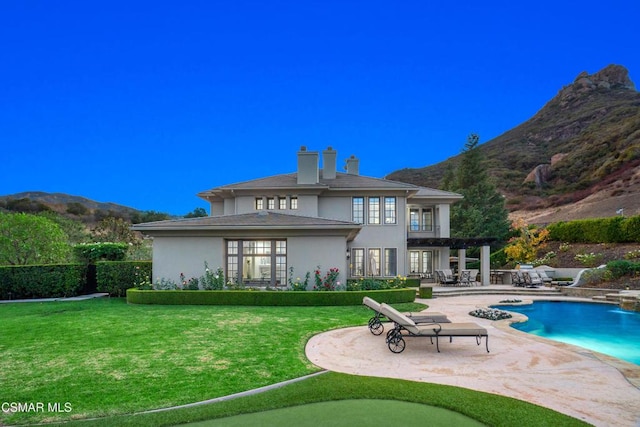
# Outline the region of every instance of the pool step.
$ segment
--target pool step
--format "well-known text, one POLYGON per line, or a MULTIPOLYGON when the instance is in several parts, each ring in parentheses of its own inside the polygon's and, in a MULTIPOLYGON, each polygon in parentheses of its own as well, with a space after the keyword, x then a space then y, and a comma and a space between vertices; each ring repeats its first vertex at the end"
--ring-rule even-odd
POLYGON ((536 288, 492 287, 481 286, 477 287, 455 288, 433 287, 433 297, 448 297, 468 295, 488 295, 496 294, 505 295, 527 295, 550 296, 555 296, 562 295, 561 290, 549 288, 536 288))
POLYGON ((614 302, 619 304, 625 299, 629 299, 640 298, 640 292, 636 291, 621 291, 614 293, 608 293, 604 295, 593 296, 592 299, 598 301, 603 301, 614 302))

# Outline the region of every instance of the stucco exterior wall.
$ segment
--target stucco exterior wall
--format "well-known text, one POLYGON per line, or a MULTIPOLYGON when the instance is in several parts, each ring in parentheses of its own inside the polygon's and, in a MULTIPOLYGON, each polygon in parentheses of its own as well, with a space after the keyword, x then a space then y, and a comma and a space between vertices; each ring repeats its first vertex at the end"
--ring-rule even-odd
POLYGON ((198 278, 203 275, 205 270, 204 264, 205 260, 212 270, 224 266, 224 246, 222 237, 155 237, 153 244, 153 279, 154 283, 161 278, 170 279, 178 284, 182 272, 187 279, 194 277, 198 278))
POLYGON ((450 206, 447 204, 440 204, 436 206, 435 214, 436 218, 436 230, 439 229, 439 233, 435 233, 437 237, 446 238, 450 238, 450 206))
POLYGON ((255 202, 256 196, 239 196, 235 198, 235 204, 236 214, 241 214, 248 213, 256 211, 255 206, 255 202))
POLYGON ((294 267, 293 278, 294 280, 299 277, 303 280, 307 271, 311 273, 310 285, 313 285, 314 272, 319 265, 322 276, 331 268, 338 268, 340 272, 339 281, 344 284, 347 278, 346 242, 344 236, 318 236, 316 237, 289 237, 287 240, 287 254, 288 267, 294 267))
MULTIPOLYGON (((297 214, 299 215, 313 217, 318 217, 318 196, 314 195, 298 195, 298 207, 297 214)), ((294 213, 293 211, 289 213, 294 213)))
POLYGON ((349 196, 347 197, 321 197, 318 201, 318 216, 324 218, 346 221, 351 221, 351 202, 352 198, 349 196))
POLYGON ((223 203, 224 209, 223 207, 223 212, 222 214, 226 215, 230 215, 235 214, 236 207, 236 203, 235 199, 225 199, 223 203))

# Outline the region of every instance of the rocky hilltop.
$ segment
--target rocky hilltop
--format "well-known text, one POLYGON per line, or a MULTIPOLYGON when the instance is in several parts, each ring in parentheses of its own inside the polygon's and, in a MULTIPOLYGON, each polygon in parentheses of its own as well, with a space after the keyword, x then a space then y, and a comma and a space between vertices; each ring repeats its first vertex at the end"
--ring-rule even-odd
MULTIPOLYGON (((480 146, 486 160, 486 165, 497 186, 507 199, 507 205, 513 216, 524 217, 531 222, 544 223, 581 218, 611 216, 621 212, 626 215, 640 214, 640 96, 625 67, 618 65, 610 65, 594 74, 580 73, 571 84, 564 87, 529 120, 480 146)), ((388 178, 441 189, 443 176, 449 166, 455 166, 459 160, 457 156, 440 163, 417 169, 405 169, 388 174, 388 178)))

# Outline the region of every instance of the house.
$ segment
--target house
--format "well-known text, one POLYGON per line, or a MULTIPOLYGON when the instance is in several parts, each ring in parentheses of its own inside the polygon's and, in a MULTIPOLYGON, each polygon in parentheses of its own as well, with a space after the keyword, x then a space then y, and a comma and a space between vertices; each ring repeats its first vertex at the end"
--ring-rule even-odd
MULTIPOLYGON (((359 175, 359 159, 352 156, 346 160, 346 173, 337 171, 337 152, 330 147, 321 153, 301 147, 297 155, 297 171, 213 188, 197 195, 210 203, 210 216, 137 224, 132 228, 153 238, 153 281, 164 278, 176 281, 182 272, 187 278, 203 275, 205 261, 212 268, 223 268, 227 281, 285 287, 290 274, 301 278, 319 268, 323 275, 331 268, 337 268, 342 284, 348 279, 366 277, 387 278, 412 275, 430 277, 437 268, 449 268, 450 247, 458 247, 464 259, 464 248, 469 243, 450 238, 449 213, 451 204, 462 198, 459 194, 388 180, 359 175)), ((488 266, 488 247, 483 247, 483 255, 488 266)), ((484 242, 470 242, 480 245, 484 242)))

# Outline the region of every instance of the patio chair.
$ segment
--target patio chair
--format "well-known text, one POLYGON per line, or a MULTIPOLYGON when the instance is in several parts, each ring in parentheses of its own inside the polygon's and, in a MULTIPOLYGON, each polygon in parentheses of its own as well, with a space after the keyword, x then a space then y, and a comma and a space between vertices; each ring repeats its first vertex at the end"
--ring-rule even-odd
POLYGON ((395 323, 394 329, 388 332, 386 340, 389 350, 395 353, 399 353, 403 351, 406 345, 405 338, 412 337, 429 337, 432 344, 435 337, 437 351, 440 352, 439 347, 439 337, 449 337, 451 343, 453 337, 475 337, 477 345, 481 345, 482 337, 485 337, 486 349, 489 353, 488 342, 488 333, 486 329, 475 323, 435 323, 418 325, 410 318, 404 315, 386 304, 382 303, 380 307, 382 314, 395 323))
POLYGON ((471 286, 471 271, 469 270, 463 270, 460 272, 458 284, 461 286, 471 286))
POLYGON ((525 285, 527 287, 535 287, 540 286, 544 284, 542 279, 539 275, 535 270, 529 270, 522 273, 524 277, 525 285))
POLYGON ((524 287, 526 284, 524 277, 521 272, 517 271, 512 271, 510 272, 511 276, 511 280, 513 285, 517 287, 524 287))
MULTIPOLYGON (((444 270, 436 270, 436 272, 438 279, 439 284, 444 285, 442 286, 455 285, 459 282, 452 276, 452 274, 448 277, 444 270)), ((447 271, 451 272, 451 269, 447 271)))
POLYGON ((535 269, 542 280, 544 284, 550 284, 553 280, 552 278, 548 276, 544 270, 540 269, 535 269))
MULTIPOLYGON (((371 333, 375 335, 379 335, 383 333, 385 327, 381 324, 383 320, 387 320, 381 311, 381 304, 369 297, 365 296, 363 299, 363 304, 375 312, 375 314, 368 322, 368 327, 371 333)), ((405 315, 413 320, 416 324, 440 322, 441 323, 450 323, 445 314, 437 312, 426 312, 410 313, 405 313, 405 315)))
POLYGON ((468 270, 470 271, 470 280, 472 285, 480 285, 480 281, 479 283, 477 279, 478 278, 479 270, 477 269, 468 270))

